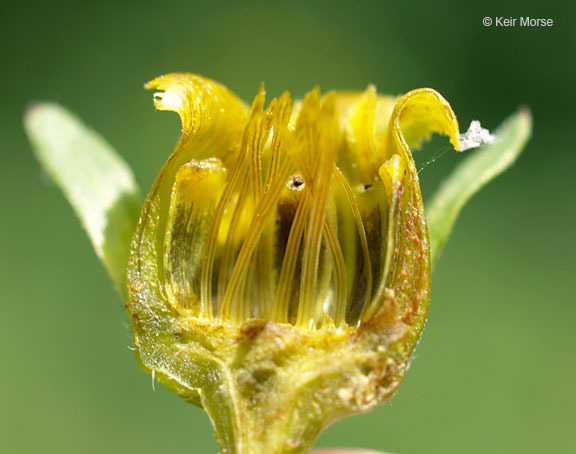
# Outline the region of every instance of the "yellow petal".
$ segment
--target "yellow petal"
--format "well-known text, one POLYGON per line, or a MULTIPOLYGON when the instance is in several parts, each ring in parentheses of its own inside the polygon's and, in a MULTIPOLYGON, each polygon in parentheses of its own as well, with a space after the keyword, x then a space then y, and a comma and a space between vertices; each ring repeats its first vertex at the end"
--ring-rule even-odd
POLYGON ((169 74, 160 77, 146 84, 146 88, 154 88, 162 91, 155 94, 155 104, 158 109, 178 112, 182 122, 182 137, 175 150, 162 168, 147 197, 143 207, 140 221, 137 227, 131 247, 131 258, 129 267, 130 295, 146 294, 148 298, 148 308, 139 307, 142 302, 140 297, 131 297, 131 313, 137 313, 143 311, 149 313, 151 318, 156 311, 162 312, 168 309, 163 287, 159 286, 158 277, 165 275, 164 249, 166 232, 169 227, 169 217, 173 185, 180 169, 192 160, 201 161, 211 158, 220 159, 224 164, 222 171, 228 166, 233 167, 237 157, 234 152, 241 137, 248 113, 248 107, 224 86, 213 81, 193 74, 169 74))
POLYGON ((435 90, 428 88, 423 88, 410 91, 399 99, 394 108, 382 147, 385 159, 389 158, 395 153, 399 152, 402 157, 407 158, 411 148, 419 148, 424 139, 429 139, 433 133, 447 135, 456 149, 458 148, 459 126, 455 115, 449 103, 435 90))
POLYGON ((434 133, 448 135, 452 144, 457 148, 459 132, 458 123, 449 103, 434 90, 425 88, 411 91, 399 99, 394 108, 379 151, 385 158, 379 170, 379 176, 386 189, 388 210, 386 232, 386 240, 387 248, 382 277, 375 292, 373 302, 364 315, 364 319, 386 324, 390 314, 385 313, 398 313, 402 322, 412 327, 406 339, 408 350, 412 349, 425 320, 428 308, 429 281, 430 269, 428 238, 418 178, 410 147, 416 148, 434 133))
POLYGON ((222 160, 227 168, 235 157, 233 153, 235 141, 239 136, 248 114, 248 106, 226 87, 210 79, 187 73, 174 73, 161 76, 147 83, 145 88, 162 90, 154 94, 154 102, 157 110, 173 111, 179 114, 182 124, 182 137, 176 152, 190 154, 186 160, 191 158, 200 160, 215 157, 222 160))
POLYGON ((370 85, 363 93, 343 92, 336 94, 336 106, 342 129, 346 132, 346 148, 341 154, 339 164, 353 185, 360 184, 371 184, 377 174, 378 168, 384 160, 378 146, 382 140, 388 124, 389 119, 396 101, 396 97, 378 95, 374 86, 370 85))
POLYGON ((173 183, 163 253, 165 277, 165 292, 172 307, 178 311, 189 310, 194 314, 200 311, 200 292, 201 270, 207 243, 208 233, 211 227, 213 215, 225 184, 226 172, 217 158, 201 161, 192 160, 180 168, 173 183))

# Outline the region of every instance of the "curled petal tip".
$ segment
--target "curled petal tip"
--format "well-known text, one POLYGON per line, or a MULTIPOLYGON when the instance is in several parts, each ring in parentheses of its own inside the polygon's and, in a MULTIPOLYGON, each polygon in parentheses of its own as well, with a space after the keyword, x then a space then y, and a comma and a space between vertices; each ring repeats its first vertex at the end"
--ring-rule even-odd
POLYGON ((457 119, 449 103, 436 90, 429 88, 414 89, 407 93, 398 100, 393 115, 394 125, 396 134, 401 135, 408 146, 416 149, 420 147, 423 139, 429 139, 433 133, 437 133, 448 136, 455 149, 459 148, 459 127, 457 119))

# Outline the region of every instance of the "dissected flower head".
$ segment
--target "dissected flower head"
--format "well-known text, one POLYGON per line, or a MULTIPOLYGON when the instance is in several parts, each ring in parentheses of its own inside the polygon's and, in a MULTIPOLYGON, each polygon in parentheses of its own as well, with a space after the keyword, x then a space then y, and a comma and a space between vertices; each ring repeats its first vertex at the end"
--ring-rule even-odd
POLYGON ((389 398, 399 386, 427 317, 430 287, 430 252, 418 178, 410 148, 417 147, 434 132, 447 135, 457 149, 459 137, 458 123, 448 103, 433 89, 418 89, 398 98, 378 95, 372 85, 363 93, 310 92, 302 101, 292 101, 288 92, 266 104, 263 86, 249 108, 223 85, 192 74, 169 74, 153 80, 146 87, 160 90, 154 95, 157 109, 176 111, 182 120, 182 139, 162 169, 145 202, 133 241, 128 272, 128 309, 133 320, 137 350, 143 367, 175 392, 205 408, 212 419, 223 453, 305 453, 320 431, 337 418, 371 409, 389 398))

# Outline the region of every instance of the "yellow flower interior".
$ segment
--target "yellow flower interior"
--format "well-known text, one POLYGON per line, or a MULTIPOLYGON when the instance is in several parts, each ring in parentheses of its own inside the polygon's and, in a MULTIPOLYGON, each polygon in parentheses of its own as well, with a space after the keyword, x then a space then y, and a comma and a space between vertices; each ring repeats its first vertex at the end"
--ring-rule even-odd
POLYGON ((172 74, 153 80, 147 87, 162 90, 154 96, 157 108, 179 112, 183 127, 182 140, 163 170, 151 195, 170 208, 162 223, 158 269, 165 294, 172 307, 191 316, 241 322, 253 318, 272 320, 308 329, 359 324, 377 310, 385 292, 400 221, 399 208, 417 177, 409 147, 435 132, 447 134, 456 145, 458 126, 449 104, 431 89, 414 90, 400 99, 378 95, 372 85, 363 93, 322 93, 316 88, 300 102, 293 103, 288 92, 266 104, 263 86, 249 108, 224 87, 211 80, 187 74, 172 74))

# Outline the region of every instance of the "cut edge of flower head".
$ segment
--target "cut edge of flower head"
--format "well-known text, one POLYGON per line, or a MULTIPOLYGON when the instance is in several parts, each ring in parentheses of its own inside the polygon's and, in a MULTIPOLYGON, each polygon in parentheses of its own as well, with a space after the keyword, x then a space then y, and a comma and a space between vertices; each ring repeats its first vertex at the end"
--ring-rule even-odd
POLYGON ((164 165, 146 199, 134 237, 128 269, 128 309, 133 322, 136 352, 142 366, 173 391, 205 408, 211 418, 223 453, 303 453, 327 424, 346 415, 365 412, 389 399, 400 384, 427 317, 430 289, 430 250, 417 172, 410 152, 435 132, 448 135, 455 147, 458 143, 458 123, 448 103, 434 89, 417 89, 399 98, 378 95, 373 85, 361 94, 312 91, 300 102, 293 102, 287 93, 266 103, 263 85, 249 108, 224 86, 196 75, 176 74, 162 76, 146 85, 162 92, 154 97, 159 110, 176 110, 182 121, 182 139, 164 165))
MULTIPOLYGON (((254 318, 292 324, 302 329, 338 328, 361 325, 376 314, 393 289, 389 284, 393 274, 410 275, 409 265, 397 270, 393 267, 401 261, 397 253, 398 222, 406 216, 398 211, 411 197, 416 212, 421 209, 419 186, 410 150, 434 132, 445 134, 458 147, 458 123, 449 105, 434 89, 417 89, 398 99, 378 95, 373 86, 358 94, 321 93, 316 88, 294 107, 288 92, 266 104, 263 85, 249 108, 223 86, 211 80, 188 74, 169 74, 149 82, 145 87, 157 89, 154 98, 157 109, 177 111, 182 121, 182 139, 156 182, 148 201, 169 207, 167 216, 159 215, 159 230, 164 239, 157 241, 158 273, 160 282, 164 282, 170 307, 190 316, 238 324, 254 318), (195 182, 183 188, 178 166, 185 166, 187 176, 195 182), (203 172, 209 159, 216 172, 203 172)), ((427 242, 424 225, 421 240, 427 242)), ((407 305, 399 310, 411 311, 407 305)))

